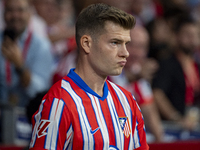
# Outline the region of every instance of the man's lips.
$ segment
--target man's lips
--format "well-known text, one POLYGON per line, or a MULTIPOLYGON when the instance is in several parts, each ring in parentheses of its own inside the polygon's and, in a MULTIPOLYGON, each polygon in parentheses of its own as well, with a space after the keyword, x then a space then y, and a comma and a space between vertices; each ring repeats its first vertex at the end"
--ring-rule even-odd
POLYGON ((125 60, 126 61, 121 61, 119 62, 120 66, 125 66, 125 65, 127 61, 125 60))

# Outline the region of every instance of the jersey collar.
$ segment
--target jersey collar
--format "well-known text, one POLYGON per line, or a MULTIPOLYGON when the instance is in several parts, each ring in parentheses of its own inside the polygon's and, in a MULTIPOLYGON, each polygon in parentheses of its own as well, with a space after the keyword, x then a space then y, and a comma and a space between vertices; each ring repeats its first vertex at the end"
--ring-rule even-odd
POLYGON ((74 68, 72 69, 71 69, 67 76, 73 80, 80 88, 89 93, 97 97, 102 100, 103 100, 107 97, 108 93, 108 87, 106 82, 105 81, 103 91, 103 95, 102 97, 100 96, 89 87, 82 79, 79 75, 74 72, 75 68, 74 68))

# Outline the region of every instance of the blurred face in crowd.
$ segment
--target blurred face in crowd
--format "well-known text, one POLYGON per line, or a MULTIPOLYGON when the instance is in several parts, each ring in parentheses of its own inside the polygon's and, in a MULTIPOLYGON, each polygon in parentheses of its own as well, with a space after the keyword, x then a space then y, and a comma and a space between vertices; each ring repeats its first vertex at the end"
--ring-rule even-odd
POLYGON ((186 53, 193 53, 199 45, 200 44, 199 41, 200 40, 199 35, 199 29, 197 25, 193 24, 185 24, 184 27, 183 25, 177 35, 177 40, 179 45, 181 49, 182 50, 186 53))
POLYGON ((131 8, 132 12, 136 15, 139 15, 141 13, 145 3, 145 0, 132 0, 131 8))
POLYGON ((148 50, 148 47, 149 37, 147 32, 143 27, 137 26, 135 28, 131 30, 131 42, 127 44, 127 49, 129 53, 129 56, 127 60, 126 68, 131 68, 136 65, 140 65, 146 58, 148 50))
POLYGON ((17 34, 21 34, 27 26, 29 21, 30 15, 30 10, 28 0, 5 0, 5 8, 4 17, 6 25, 6 28, 12 30, 17 34))
POLYGON ((156 44, 159 43, 169 43, 170 41, 169 39, 173 38, 172 37, 172 35, 169 27, 164 19, 156 19, 155 26, 154 25, 152 35, 152 39, 156 44))
POLYGON ((48 25, 55 23, 57 21, 59 20, 57 19, 61 19, 59 17, 60 9, 57 2, 55 1, 57 0, 33 0, 33 4, 36 10, 36 11, 38 14, 40 16, 45 20, 48 25))

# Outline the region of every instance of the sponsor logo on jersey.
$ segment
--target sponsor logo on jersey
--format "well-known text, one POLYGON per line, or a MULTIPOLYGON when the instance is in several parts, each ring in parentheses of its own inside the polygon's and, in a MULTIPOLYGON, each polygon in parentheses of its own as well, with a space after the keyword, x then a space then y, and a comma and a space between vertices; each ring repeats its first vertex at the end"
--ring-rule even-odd
POLYGON ((119 117, 119 121, 122 131, 127 138, 128 138, 131 132, 131 130, 128 117, 119 117))
POLYGON ((95 134, 99 129, 99 127, 95 129, 94 130, 90 129, 91 134, 95 134))
POLYGON ((48 120, 41 120, 37 128, 37 134, 38 138, 39 138, 47 134, 46 129, 47 131, 47 129, 51 124, 52 122, 48 120))

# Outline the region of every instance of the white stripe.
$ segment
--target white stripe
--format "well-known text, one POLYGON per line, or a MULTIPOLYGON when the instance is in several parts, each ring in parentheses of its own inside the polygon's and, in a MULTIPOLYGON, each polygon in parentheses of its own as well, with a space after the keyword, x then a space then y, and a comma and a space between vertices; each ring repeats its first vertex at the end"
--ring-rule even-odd
POLYGON ((59 129, 59 125, 62 115, 61 117, 63 108, 64 105, 64 102, 62 100, 58 100, 59 102, 57 109, 57 111, 55 115, 55 119, 54 117, 55 121, 53 131, 52 139, 51 144, 51 148, 53 149, 57 149, 57 144, 59 129))
POLYGON ((136 124, 136 125, 134 133, 134 139, 135 143, 134 141, 135 145, 135 149, 136 148, 140 147, 139 139, 137 127, 138 125, 137 121, 136 124))
POLYGON ((62 87, 67 90, 72 97, 76 105, 78 114, 79 114, 80 125, 81 125, 83 139, 84 145, 83 149, 93 149, 94 143, 93 135, 90 132, 91 127, 90 126, 85 110, 83 105, 82 102, 81 98, 74 92, 69 83, 64 80, 62 82, 62 87))
POLYGON ((40 105, 38 113, 35 115, 35 124, 32 134, 33 132, 32 137, 32 139, 30 143, 30 148, 34 146, 36 139, 38 125, 39 125, 41 117, 41 113, 43 109, 43 105, 45 101, 46 100, 42 100, 41 105, 40 105))
MULTIPOLYGON (((71 142, 70 145, 69 145, 67 150, 72 150, 73 142, 71 142)), ((72 138, 73 138, 73 137, 72 136, 72 138)))
MULTIPOLYGON (((65 150, 66 149, 68 145, 71 140, 72 138, 73 140, 73 129, 72 125, 71 125, 68 131, 66 136, 66 140, 63 150, 65 150)), ((72 145, 72 141, 70 144, 72 145)), ((69 147, 70 147, 70 146, 69 145, 69 147)))
POLYGON ((55 115, 57 112, 56 111, 58 110, 56 110, 58 102, 58 99, 56 98, 54 98, 53 103, 51 107, 52 107, 50 113, 49 120, 53 122, 54 123, 50 126, 49 127, 47 131, 47 134, 45 144, 45 149, 50 149, 51 147, 51 141, 53 140, 54 141, 57 139, 52 139, 52 138, 53 130, 55 123, 54 125, 55 121, 55 115))
POLYGON ((104 117, 100 106, 99 99, 96 97, 88 93, 89 96, 91 100, 93 108, 94 108, 94 111, 96 115, 97 122, 100 128, 100 132, 101 130, 104 145, 103 148, 104 150, 108 150, 109 148, 109 138, 108 131, 104 117))
POLYGON ((124 145, 124 136, 118 120, 118 116, 119 117, 116 111, 116 109, 114 105, 113 100, 109 91, 107 101, 108 102, 108 106, 110 111, 111 117, 113 120, 114 131, 115 131, 116 144, 119 149, 123 149, 124 145))

